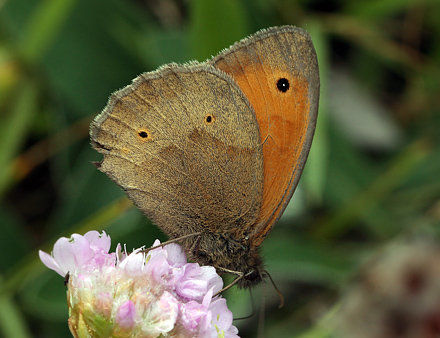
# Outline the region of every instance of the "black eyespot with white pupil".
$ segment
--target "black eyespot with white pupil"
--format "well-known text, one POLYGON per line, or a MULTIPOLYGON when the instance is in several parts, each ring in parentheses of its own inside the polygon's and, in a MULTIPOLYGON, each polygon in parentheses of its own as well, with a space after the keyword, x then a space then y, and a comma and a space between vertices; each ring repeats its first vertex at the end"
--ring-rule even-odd
POLYGON ((279 78, 277 82, 277 87, 280 92, 284 93, 288 91, 290 87, 290 84, 288 79, 284 78, 279 78))

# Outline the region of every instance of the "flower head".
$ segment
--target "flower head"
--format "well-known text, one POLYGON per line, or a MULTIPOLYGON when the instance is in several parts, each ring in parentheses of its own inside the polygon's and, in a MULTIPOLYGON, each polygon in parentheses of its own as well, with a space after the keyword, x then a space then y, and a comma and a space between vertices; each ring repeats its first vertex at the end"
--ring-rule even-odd
POLYGON ((336 323, 341 337, 356 337, 360 338, 381 337, 406 337, 431 338, 440 336, 440 245, 424 238, 401 243, 395 243, 369 261, 360 272, 358 277, 345 295, 337 317, 336 323))
POLYGON ((62 276, 69 274, 67 297, 70 317, 69 326, 74 337, 157 337, 161 336, 213 338, 220 337, 238 337, 238 331, 232 324, 232 314, 227 308, 225 300, 219 296, 213 297, 216 292, 222 289, 223 283, 213 267, 199 265, 195 263, 187 263, 186 255, 181 247, 174 243, 161 247, 160 242, 156 240, 151 251, 145 253, 140 249, 136 249, 131 254, 123 253, 119 244, 115 253, 109 253, 111 241, 109 236, 104 232, 91 231, 83 236, 74 233, 70 239, 60 238, 55 244, 52 255, 40 251, 40 258, 45 265, 62 276))

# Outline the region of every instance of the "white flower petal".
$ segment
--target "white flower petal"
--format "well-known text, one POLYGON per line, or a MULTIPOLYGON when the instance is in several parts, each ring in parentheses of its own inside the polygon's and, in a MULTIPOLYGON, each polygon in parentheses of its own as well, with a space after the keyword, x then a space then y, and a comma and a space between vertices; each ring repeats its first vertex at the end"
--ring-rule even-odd
POLYGON ((153 304, 149 313, 149 318, 146 319, 146 321, 151 328, 154 328, 155 332, 164 334, 172 330, 176 322, 179 311, 178 308, 178 302, 176 298, 169 292, 165 291, 157 302, 153 304))
POLYGON ((64 237, 60 238, 54 245, 53 256, 58 265, 62 271, 69 271, 71 272, 76 271, 80 271, 82 266, 93 257, 94 253, 90 248, 89 242, 82 236, 77 234, 73 234, 70 240, 64 237))
POLYGON ((131 254, 126 257, 119 265, 120 268, 124 270, 127 275, 133 277, 142 275, 143 273, 145 261, 145 256, 142 252, 138 252, 141 250, 137 250, 131 254))
POLYGON ((53 270, 63 277, 67 274, 68 271, 63 271, 58 265, 53 257, 45 252, 39 250, 39 256, 41 261, 49 268, 53 270))
POLYGON ((98 231, 88 231, 84 236, 88 241, 90 245, 94 245, 100 248, 106 252, 108 253, 111 245, 111 238, 103 230, 101 235, 98 231))

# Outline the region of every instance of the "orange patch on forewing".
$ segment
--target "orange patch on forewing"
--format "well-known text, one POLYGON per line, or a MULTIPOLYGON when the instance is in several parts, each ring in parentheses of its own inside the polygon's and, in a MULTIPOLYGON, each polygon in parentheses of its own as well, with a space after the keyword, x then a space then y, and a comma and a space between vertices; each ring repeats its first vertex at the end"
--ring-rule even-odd
MULTIPOLYGON (((284 209, 286 201, 289 197, 292 189, 304 144, 309 123, 309 117, 310 103, 308 98, 309 86, 306 78, 297 74, 275 68, 276 66, 253 62, 244 54, 239 56, 241 61, 233 62, 229 58, 227 63, 220 59, 215 66, 232 75, 235 80, 248 99, 255 112, 259 126, 261 139, 263 146, 264 176, 263 200, 260 215, 253 226, 259 230, 254 235, 253 245, 259 246, 271 229, 280 214, 284 209), (278 90, 277 81, 281 78, 289 79, 290 89, 284 93, 278 90)), ((235 54, 241 54, 237 50, 235 54)))

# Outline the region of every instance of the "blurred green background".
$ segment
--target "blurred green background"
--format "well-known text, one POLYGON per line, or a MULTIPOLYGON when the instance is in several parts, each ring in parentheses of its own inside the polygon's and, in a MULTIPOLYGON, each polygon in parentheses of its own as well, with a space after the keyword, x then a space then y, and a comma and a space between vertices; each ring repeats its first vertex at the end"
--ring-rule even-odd
MULTIPOLYGON (((103 228, 112 237, 113 243, 127 243, 128 249, 151 244, 155 238, 166 238, 126 200, 122 191, 90 163, 101 158, 89 145, 88 125, 106 104, 109 94, 127 84, 141 72, 153 70, 164 63, 203 60, 258 29, 285 24, 300 26, 311 33, 318 53, 322 83, 319 120, 311 154, 298 189, 282 219, 262 246, 268 270, 285 297, 285 308, 277 309, 279 300, 270 282, 262 290, 254 289, 256 307, 254 317, 234 322, 243 337, 255 337, 261 303, 259 295, 264 293, 265 337, 317 337, 313 330, 314 322, 337 301, 340 289, 365 258, 397 238, 426 227, 436 229, 440 223, 440 0, 268 0, 5 0, 0 3, 0 272, 0 337, 70 337, 67 325, 66 291, 61 277, 45 268, 38 258, 38 248, 50 252, 57 237, 103 228)), ((236 318, 252 313, 251 294, 232 289, 226 296, 236 318)))

